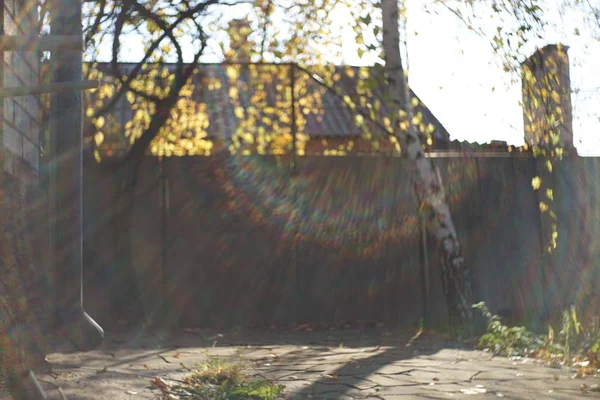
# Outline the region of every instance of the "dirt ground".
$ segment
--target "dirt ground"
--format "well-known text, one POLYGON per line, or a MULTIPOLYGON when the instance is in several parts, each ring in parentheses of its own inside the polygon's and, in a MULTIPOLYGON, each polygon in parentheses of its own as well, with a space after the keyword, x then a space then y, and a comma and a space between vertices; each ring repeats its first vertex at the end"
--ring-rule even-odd
POLYGON ((410 344, 411 332, 390 331, 381 329, 315 332, 271 331, 228 331, 190 330, 167 334, 136 332, 109 334, 101 348, 88 353, 78 353, 65 342, 59 342, 54 353, 48 354, 46 370, 37 374, 51 399, 60 399, 58 386, 68 399, 94 400, 161 399, 160 394, 149 382, 158 376, 168 379, 181 379, 189 368, 212 357, 243 363, 250 375, 265 377, 285 385, 284 399, 437 399, 481 397, 501 397, 513 399, 555 399, 600 398, 600 392, 593 391, 600 382, 600 377, 574 378, 574 371, 568 368, 545 366, 531 359, 491 357, 489 353, 473 350, 458 343, 424 335, 410 344))

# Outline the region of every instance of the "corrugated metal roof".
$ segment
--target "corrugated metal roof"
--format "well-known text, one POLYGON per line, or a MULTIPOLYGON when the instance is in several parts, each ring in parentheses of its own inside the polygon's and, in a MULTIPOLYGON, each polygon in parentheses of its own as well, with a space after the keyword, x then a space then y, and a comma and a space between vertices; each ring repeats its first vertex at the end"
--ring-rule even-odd
MULTIPOLYGON (((259 112, 266 107, 278 107, 278 112, 291 116, 291 103, 285 89, 290 87, 289 64, 259 64, 237 65, 229 64, 199 64, 197 73, 191 78, 195 86, 192 96, 200 103, 206 103, 210 124, 207 132, 210 137, 229 138, 236 133, 242 121, 235 114, 236 107, 247 109, 254 106, 259 112), (228 76, 228 67, 238 70, 239 76, 233 79, 228 76), (232 100, 230 90, 236 90, 240 100, 232 100), (255 96, 260 92, 267 96, 257 103, 255 96), (265 86, 259 90, 260 84, 265 86)), ((370 90, 369 103, 374 104, 377 100, 382 105, 376 116, 377 123, 364 119, 368 132, 374 135, 387 136, 382 127, 382 122, 388 111, 385 100, 386 86, 382 68, 375 68, 336 66, 335 71, 335 92, 328 90, 311 77, 308 71, 296 68, 296 79, 303 84, 301 93, 296 93, 297 113, 303 113, 303 107, 299 105, 303 98, 320 97, 322 104, 307 114, 302 114, 305 123, 298 132, 313 137, 358 137, 364 132, 355 122, 355 113, 344 103, 342 96, 348 96, 355 103, 359 102, 359 85, 369 85, 370 90)), ((414 111, 422 114, 424 125, 432 124, 434 128, 433 141, 449 142, 449 134, 429 109, 420 100, 414 111)), ((132 118, 133 114, 127 101, 122 100, 112 114, 123 124, 132 118)), ((122 63, 120 67, 124 73, 128 73, 136 64, 122 63)), ((281 129, 290 129, 289 124, 281 120, 276 120, 281 129)), ((97 69, 108 71, 110 63, 99 63, 97 69)), ((167 69, 174 69, 176 64, 166 64, 167 69)), ((265 125, 259 121, 254 127, 265 125)), ((361 108, 368 113, 369 108, 361 108)), ((411 91, 412 96, 419 98, 411 91)))

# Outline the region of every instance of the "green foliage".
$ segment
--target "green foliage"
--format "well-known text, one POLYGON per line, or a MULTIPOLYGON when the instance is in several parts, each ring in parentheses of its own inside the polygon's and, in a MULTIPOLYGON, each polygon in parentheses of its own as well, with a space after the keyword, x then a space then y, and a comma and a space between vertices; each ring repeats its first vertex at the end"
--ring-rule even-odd
POLYGON ((539 335, 529 331, 524 327, 508 327, 503 325, 499 317, 491 313, 483 301, 472 306, 480 311, 487 321, 487 332, 479 339, 478 348, 491 350, 494 354, 503 356, 526 355, 550 361, 579 367, 578 374, 584 375, 593 373, 600 368, 600 320, 598 316, 593 317, 586 325, 579 320, 576 307, 572 306, 563 312, 561 328, 557 338, 553 327, 549 326, 547 335, 539 335))
POLYGON ((510 327, 503 325, 500 317, 491 313, 484 302, 480 302, 472 307, 479 310, 487 321, 487 331, 479 340, 478 347, 484 349, 490 349, 494 354, 503 356, 526 355, 531 353, 541 348, 544 343, 543 337, 529 331, 524 327, 510 327))
POLYGON ((243 367, 239 364, 229 363, 216 359, 212 359, 192 370, 191 374, 184 378, 184 383, 170 386, 165 384, 162 380, 153 382, 156 387, 160 388, 163 394, 174 396, 180 399, 207 400, 271 400, 279 398, 284 391, 284 387, 267 380, 251 380, 243 371, 243 367))
POLYGON ((563 311, 563 317, 561 330, 559 334, 559 337, 564 344, 564 348, 565 354, 569 355, 572 349, 577 343, 581 338, 583 326, 578 320, 576 310, 574 305, 568 310, 563 311))

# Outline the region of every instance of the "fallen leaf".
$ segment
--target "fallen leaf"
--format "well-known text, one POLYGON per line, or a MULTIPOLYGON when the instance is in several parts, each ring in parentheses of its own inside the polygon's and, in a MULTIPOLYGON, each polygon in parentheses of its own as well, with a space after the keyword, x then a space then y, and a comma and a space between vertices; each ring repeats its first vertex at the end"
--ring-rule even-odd
POLYGON ((174 354, 172 357, 175 358, 180 358, 181 354, 179 353, 174 354))
POLYGON ((131 394, 134 395, 138 394, 138 392, 134 391, 129 390, 131 391, 126 391, 127 394, 131 394))
POLYGON ((476 387, 465 389, 460 389, 460 392, 464 394, 470 395, 474 395, 483 394, 487 393, 487 391, 483 386, 479 385, 476 386, 476 387))
POLYGON ((163 389, 168 389, 169 387, 169 385, 161 378, 159 377, 154 378, 156 379, 151 380, 151 384, 162 390, 163 389))
POLYGON ((434 376, 433 381, 439 381, 439 378, 435 377, 434 376))
POLYGON ((553 375, 553 377, 554 381, 558 381, 559 379, 560 378, 556 375, 553 375))

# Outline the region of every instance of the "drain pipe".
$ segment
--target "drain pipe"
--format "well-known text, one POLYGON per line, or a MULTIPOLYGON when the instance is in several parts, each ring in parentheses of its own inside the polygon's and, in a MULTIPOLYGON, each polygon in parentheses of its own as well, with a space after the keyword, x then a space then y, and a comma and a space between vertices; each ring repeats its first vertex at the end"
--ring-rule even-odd
MULTIPOLYGON (((103 342, 104 331, 83 309, 83 222, 82 218, 83 206, 82 186, 83 172, 82 156, 83 150, 83 115, 82 92, 77 90, 55 93, 51 98, 51 146, 52 161, 50 166, 51 176, 51 215, 53 248, 55 252, 57 321, 60 330, 79 351, 89 351, 99 346, 103 342)), ((50 11, 52 35, 63 35, 80 37, 83 42, 82 21, 82 4, 80 0, 55 0, 50 11)), ((75 51, 59 51, 51 53, 51 63, 53 70, 53 82, 82 81, 82 49, 75 51)))

